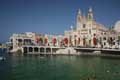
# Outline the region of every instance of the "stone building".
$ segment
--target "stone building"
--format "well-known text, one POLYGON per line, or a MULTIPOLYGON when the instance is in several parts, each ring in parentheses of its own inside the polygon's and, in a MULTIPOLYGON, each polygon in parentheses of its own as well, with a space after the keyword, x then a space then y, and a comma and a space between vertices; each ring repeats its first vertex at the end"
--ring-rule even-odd
POLYGON ((77 13, 76 23, 76 27, 74 30, 72 26, 71 29, 71 30, 66 31, 65 30, 64 35, 69 38, 69 45, 73 44, 71 45, 73 46, 84 46, 88 47, 87 46, 91 47, 95 47, 99 45, 100 43, 101 45, 100 40, 103 35, 106 35, 106 33, 109 29, 107 28, 103 25, 95 21, 92 8, 90 7, 87 14, 87 17, 83 15, 80 9, 79 9, 77 13))
POLYGON ((27 33, 18 34, 14 34, 10 37, 9 41, 10 39, 10 45, 11 45, 10 49, 14 51, 16 51, 22 47, 22 46, 27 45, 35 45, 35 33, 29 32, 25 32, 27 33))

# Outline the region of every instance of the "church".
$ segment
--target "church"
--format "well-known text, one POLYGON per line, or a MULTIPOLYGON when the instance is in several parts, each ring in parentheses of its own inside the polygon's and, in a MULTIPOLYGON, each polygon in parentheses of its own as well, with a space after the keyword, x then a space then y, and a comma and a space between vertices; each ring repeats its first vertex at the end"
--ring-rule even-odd
POLYGON ((110 29, 101 24, 95 21, 93 11, 91 7, 88 9, 88 11, 87 16, 83 15, 80 9, 78 10, 76 18, 76 27, 74 30, 72 26, 71 25, 71 29, 67 31, 64 32, 64 36, 68 38, 69 42, 69 44, 67 45, 72 46, 78 46, 93 47, 98 47, 99 45, 103 45, 106 40, 105 38, 104 40, 104 36, 107 36, 107 33, 109 30, 110 29))
POLYGON ((70 30, 65 31, 64 34, 65 35, 58 35, 42 34, 38 34, 30 32, 28 32, 20 34, 13 34, 10 38, 10 43, 12 47, 13 51, 18 49, 25 45, 44 46, 67 47, 75 47, 90 47, 107 48, 120 48, 120 21, 117 22, 114 28, 108 28, 101 24, 95 21, 93 11, 91 7, 88 10, 87 16, 83 15, 80 9, 77 11, 76 20, 76 28, 74 28, 71 26, 70 30))

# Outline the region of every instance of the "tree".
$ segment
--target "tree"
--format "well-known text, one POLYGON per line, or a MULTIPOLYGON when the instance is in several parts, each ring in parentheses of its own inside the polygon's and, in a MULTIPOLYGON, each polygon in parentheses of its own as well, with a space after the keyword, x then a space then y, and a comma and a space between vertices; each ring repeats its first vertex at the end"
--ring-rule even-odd
POLYGON ((42 43, 43 45, 43 39, 41 38, 39 40, 41 45, 42 43))
POLYGON ((120 41, 120 36, 118 36, 118 41, 120 41))

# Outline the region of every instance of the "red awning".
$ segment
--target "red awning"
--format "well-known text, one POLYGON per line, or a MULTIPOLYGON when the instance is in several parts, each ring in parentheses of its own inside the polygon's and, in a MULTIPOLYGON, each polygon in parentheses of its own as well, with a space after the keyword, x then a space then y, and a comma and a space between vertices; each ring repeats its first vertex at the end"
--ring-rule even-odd
POLYGON ((96 45, 97 44, 96 39, 97 38, 93 37, 93 44, 96 45))
POLYGON ((80 36, 78 39, 78 44, 80 44, 80 36))
POLYGON ((39 43, 40 40, 37 36, 36 39, 36 43, 39 43))
POLYGON ((56 38, 53 38, 53 45, 55 45, 57 41, 56 38))
POLYGON ((68 38, 64 38, 64 42, 67 46, 68 44, 68 38))

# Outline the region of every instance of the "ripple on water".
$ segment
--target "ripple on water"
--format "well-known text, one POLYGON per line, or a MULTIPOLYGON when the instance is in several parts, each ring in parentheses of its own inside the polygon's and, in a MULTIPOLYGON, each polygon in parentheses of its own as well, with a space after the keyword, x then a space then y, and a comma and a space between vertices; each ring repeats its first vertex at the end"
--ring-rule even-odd
POLYGON ((102 57, 83 56, 46 56, 41 57, 39 56, 23 56, 19 57, 13 56, 10 59, 9 57, 9 61, 3 64, 0 64, 0 71, 2 71, 2 73, 0 73, 0 77, 1 75, 7 78, 3 78, 1 79, 8 80, 120 80, 120 63, 119 65, 120 59, 100 58, 102 57), (6 76, 6 73, 10 73, 8 74, 6 76), (2 69, 3 68, 5 69, 2 69))

